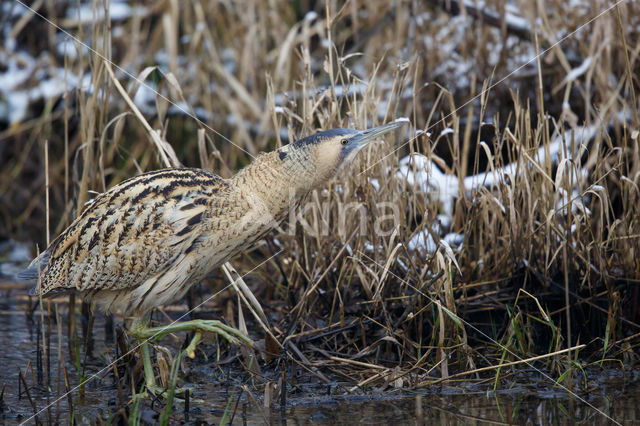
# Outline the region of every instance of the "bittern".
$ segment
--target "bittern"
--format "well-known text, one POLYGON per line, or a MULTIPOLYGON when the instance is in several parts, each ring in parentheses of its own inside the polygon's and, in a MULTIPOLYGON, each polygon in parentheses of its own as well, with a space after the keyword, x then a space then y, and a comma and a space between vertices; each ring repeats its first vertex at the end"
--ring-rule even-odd
POLYGON ((195 330, 195 336, 186 350, 192 353, 204 332, 216 332, 234 343, 239 339, 251 342, 243 333, 216 320, 192 320, 161 327, 148 327, 149 316, 152 309, 182 298, 191 285, 204 278, 209 272, 269 233, 286 215, 292 203, 299 203, 309 192, 325 183, 342 169, 372 140, 403 125, 404 120, 362 131, 338 128, 319 132, 273 151, 259 155, 253 162, 230 179, 224 179, 204 170, 189 168, 157 170, 126 180, 96 197, 78 218, 38 256, 20 276, 26 279, 39 279, 39 283, 30 294, 37 296, 48 296, 62 292, 73 291, 106 312, 118 312, 134 317, 129 333, 141 341, 146 385, 151 392, 157 391, 146 340, 178 331, 195 330))

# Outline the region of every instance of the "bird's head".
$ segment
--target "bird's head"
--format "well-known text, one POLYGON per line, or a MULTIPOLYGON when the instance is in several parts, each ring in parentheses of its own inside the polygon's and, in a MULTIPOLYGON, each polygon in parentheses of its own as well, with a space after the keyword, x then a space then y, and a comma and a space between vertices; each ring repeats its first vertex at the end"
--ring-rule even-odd
POLYGON ((399 120, 388 124, 364 130, 358 130, 339 128, 322 131, 299 140, 278 150, 279 159, 284 162, 291 161, 291 166, 295 168, 304 168, 303 173, 308 177, 309 189, 322 184, 339 172, 354 159, 358 152, 364 148, 370 142, 382 135, 392 131, 404 125, 407 121, 399 120))

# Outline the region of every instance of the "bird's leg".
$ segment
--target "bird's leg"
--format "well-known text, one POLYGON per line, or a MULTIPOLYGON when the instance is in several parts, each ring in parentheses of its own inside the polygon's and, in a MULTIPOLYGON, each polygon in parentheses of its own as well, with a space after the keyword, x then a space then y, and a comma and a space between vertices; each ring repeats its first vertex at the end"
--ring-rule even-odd
POLYGON ((202 332, 198 330, 194 331, 194 335, 186 349, 185 352, 191 359, 195 358, 195 349, 197 345, 202 339, 202 332))
MULTIPOLYGON (((240 331, 217 320, 201 320, 203 319, 172 323, 164 326, 152 327, 148 327, 148 315, 138 319, 134 320, 131 327, 130 334, 138 339, 141 347, 145 377, 145 383, 148 390, 155 394, 161 394, 165 391, 158 384, 157 386, 149 353, 149 342, 154 341, 170 334, 182 331, 194 331, 194 336, 185 351, 191 359, 195 357, 195 348, 202 339, 203 333, 207 332, 219 334, 231 343, 237 343, 241 340, 253 347, 253 341, 240 331)), ((190 390, 182 388, 176 389, 176 393, 190 390)))
POLYGON ((145 377, 145 384, 148 390, 156 389, 157 387, 155 376, 151 362, 150 356, 149 345, 146 340, 141 340, 143 341, 139 341, 140 346, 143 360, 143 364, 145 377))
POLYGON ((147 390, 154 394, 164 391, 156 384, 155 375, 151 361, 149 346, 149 338, 139 335, 138 331, 148 329, 147 325, 149 320, 148 314, 135 319, 132 324, 130 332, 131 335, 137 338, 141 350, 145 379, 145 386, 147 390))

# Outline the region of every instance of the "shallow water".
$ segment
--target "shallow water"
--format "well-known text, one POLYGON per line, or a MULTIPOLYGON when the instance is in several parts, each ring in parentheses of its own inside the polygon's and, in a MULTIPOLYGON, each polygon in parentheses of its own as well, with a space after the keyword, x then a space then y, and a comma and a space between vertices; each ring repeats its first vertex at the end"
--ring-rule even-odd
MULTIPOLYGON (((623 423, 640 421, 640 371, 600 370, 597 377, 591 376, 593 391, 584 397, 595 409, 569 396, 566 392, 540 380, 522 384, 513 384, 511 388, 492 392, 490 382, 480 386, 462 382, 458 387, 440 386, 415 392, 373 391, 366 395, 347 395, 338 382, 332 386, 303 385, 288 392, 286 406, 282 409, 277 401, 269 408, 264 408, 262 395, 249 394, 236 385, 225 385, 225 379, 202 360, 194 363, 192 375, 198 382, 187 414, 181 401, 175 405, 173 420, 196 424, 200 422, 219 424, 229 400, 236 409, 233 423, 327 424, 362 423, 369 424, 392 423, 419 423, 420 410, 425 422, 442 424, 482 422, 543 424, 565 422, 602 422, 610 418, 623 423)), ((33 422, 33 409, 18 378, 18 370, 24 373, 29 361, 34 365, 33 373, 28 368, 25 380, 30 388, 30 394, 38 411, 51 404, 50 409, 39 413, 39 420, 66 423, 69 418, 67 397, 56 401, 55 395, 64 395, 64 379, 58 380, 57 332, 54 324, 51 335, 51 357, 50 394, 37 385, 36 360, 38 310, 34 315, 35 323, 25 314, 27 298, 25 286, 5 283, 0 286, 3 295, 0 304, 0 359, 2 363, 0 386, 5 386, 1 419, 7 423, 33 422)), ((118 396, 111 377, 103 372, 104 378, 90 381, 86 386, 84 399, 73 391, 72 398, 76 421, 91 423, 96 416, 107 418, 116 411, 118 396)), ((95 344, 93 353, 97 355, 106 350, 107 355, 89 359, 86 369, 97 372, 107 364, 107 357, 115 358, 115 350, 104 345, 104 317, 98 316, 94 324, 95 344)), ((148 407, 142 407, 141 418, 151 423, 157 420, 157 412, 148 407)), ((70 382, 78 383, 74 367, 67 365, 70 382)), ((62 354, 68 361, 67 342, 63 337, 62 354)), ((124 391, 120 398, 127 399, 124 391)))
MULTIPOLYGON (((481 384, 466 382, 414 391, 400 390, 377 391, 373 387, 354 396, 345 390, 353 384, 334 382, 330 385, 319 385, 313 376, 298 375, 296 386, 287 390, 285 407, 275 400, 269 409, 264 407, 263 396, 250 386, 251 382, 244 373, 197 358, 189 364, 191 371, 186 384, 195 388, 187 413, 181 400, 174 405, 172 421, 193 424, 219 424, 228 405, 234 414, 233 423, 320 424, 418 424, 422 422, 430 424, 489 423, 541 424, 578 422, 601 423, 613 420, 622 423, 634 423, 640 420, 640 369, 631 370, 590 368, 587 379, 590 393, 580 395, 588 404, 568 394, 532 370, 522 370, 510 380, 509 389, 492 390, 493 383, 489 381, 481 384)), ((94 345, 92 357, 86 359, 85 373, 101 376, 86 383, 84 397, 77 389, 65 396, 64 374, 59 365, 59 349, 65 361, 71 388, 79 382, 76 370, 71 364, 67 336, 67 306, 65 297, 50 307, 60 309, 60 332, 55 322, 51 320, 48 392, 45 376, 38 378, 37 348, 44 340, 39 323, 42 317, 39 310, 29 315, 28 286, 0 276, 0 389, 4 388, 0 410, 0 423, 34 423, 34 409, 17 374, 22 372, 40 421, 46 423, 69 423, 69 402, 73 405, 75 421, 94 424, 97 417, 107 420, 128 400, 130 390, 117 390, 113 378, 113 371, 107 364, 117 357, 113 337, 106 337, 105 317, 97 314, 93 326, 94 345), (58 332, 63 336, 58 349, 58 332)), ((163 406, 149 403, 140 407, 142 422, 155 423, 163 406)), ((165 337, 160 343, 176 353, 181 341, 165 337)), ((215 347, 210 345, 206 347, 212 357, 215 352, 215 347)), ((76 315, 77 327, 81 327, 82 315, 76 315)), ((5 264, 0 271, 17 269, 5 264)))

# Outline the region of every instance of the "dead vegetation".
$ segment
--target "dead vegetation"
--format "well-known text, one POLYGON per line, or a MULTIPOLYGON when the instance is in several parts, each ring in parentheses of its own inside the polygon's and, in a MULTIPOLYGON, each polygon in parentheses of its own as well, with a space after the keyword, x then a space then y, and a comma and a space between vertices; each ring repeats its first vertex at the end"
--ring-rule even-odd
MULTIPOLYGON (((524 365, 540 370, 540 379, 570 387, 576 359, 583 364, 623 359, 625 367, 635 366, 640 332, 638 283, 640 279, 640 170, 638 101, 640 11, 635 3, 586 2, 568 9, 563 2, 497 2, 465 8, 462 2, 385 2, 313 3, 309 11, 281 2, 234 3, 166 0, 131 9, 127 16, 105 18, 102 2, 86 9, 96 24, 79 24, 75 2, 40 3, 37 11, 91 47, 84 47, 37 16, 24 13, 3 18, 20 49, 2 52, 5 71, 13 66, 32 72, 11 90, 0 92, 1 105, 9 112, 16 94, 31 91, 24 117, 0 114, 0 237, 33 238, 44 247, 45 187, 44 141, 48 141, 49 235, 56 236, 92 196, 137 173, 175 164, 211 169, 227 178, 257 154, 323 128, 364 127, 407 116, 413 130, 394 142, 391 138, 362 154, 358 165, 311 196, 299 222, 232 261, 261 303, 276 343, 266 340, 266 346, 278 355, 249 368, 254 392, 283 388, 281 372, 301 371, 319 383, 337 380, 348 393, 377 388, 410 389, 471 379, 497 386, 524 365), (44 97, 46 81, 64 88, 57 96, 44 97), (378 221, 397 210, 400 220, 378 221), (56 47, 64 43, 66 56, 56 47)), ((247 312, 261 309, 243 304, 229 289, 212 300, 231 324, 245 323, 256 340, 268 335, 247 312)), ((188 305, 194 306, 228 283, 217 270, 209 281, 193 290, 188 305)), ((166 379, 172 366, 170 358, 163 363, 166 379)))

